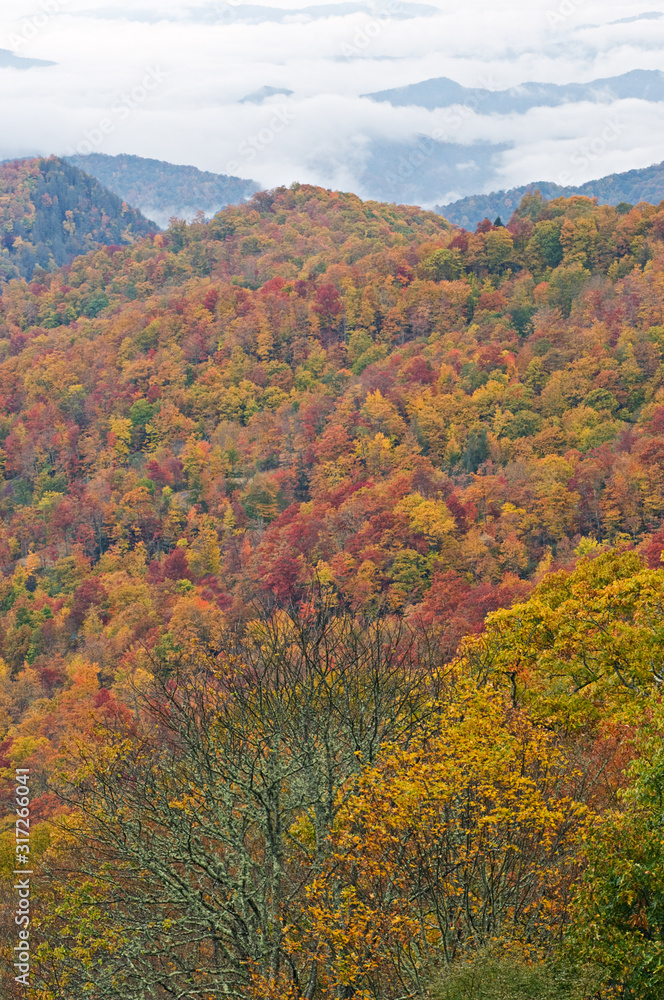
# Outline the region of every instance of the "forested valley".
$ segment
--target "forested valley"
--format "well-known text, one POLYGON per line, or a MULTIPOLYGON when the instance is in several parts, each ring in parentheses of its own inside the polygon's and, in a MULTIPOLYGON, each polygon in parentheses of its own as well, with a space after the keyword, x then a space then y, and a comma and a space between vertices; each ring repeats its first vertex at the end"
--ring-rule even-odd
MULTIPOLYGON (((77 257, 20 265, 23 244, 4 251, 7 282, 0 288, 0 720, 3 814, 0 836, 0 939, 10 998, 24 995, 11 978, 15 902, 14 773, 31 770, 34 994, 40 1000, 342 1000, 517 1000, 656 1000, 664 995, 664 707, 664 205, 602 206, 583 196, 548 201, 529 193, 507 224, 486 220, 470 233, 429 212, 296 184, 255 195, 247 204, 154 234, 142 223, 121 242, 72 245, 77 257)), ((16 219, 34 183, 22 179, 0 195, 3 217, 16 219)))

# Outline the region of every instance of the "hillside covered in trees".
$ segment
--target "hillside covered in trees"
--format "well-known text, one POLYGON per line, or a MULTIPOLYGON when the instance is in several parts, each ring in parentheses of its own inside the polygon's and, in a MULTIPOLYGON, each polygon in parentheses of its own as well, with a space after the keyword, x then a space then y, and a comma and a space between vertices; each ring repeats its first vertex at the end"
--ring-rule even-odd
POLYGON ((49 272, 71 261, 74 257, 103 245, 125 245, 155 229, 154 225, 82 171, 54 157, 22 160, 0 164, 0 283, 18 277, 30 279, 37 268, 49 272))
MULTIPOLYGON (((126 246, 98 247, 60 270, 5 285, 0 301, 2 491, 0 495, 0 737, 6 778, 19 766, 32 769, 34 863, 39 869, 37 994, 41 999, 148 1000, 229 996, 299 1000, 522 997, 655 999, 662 996, 661 706, 664 568, 664 203, 617 210, 582 197, 547 201, 528 195, 506 226, 459 230, 438 215, 296 184, 219 213, 210 223, 179 224, 126 246)), ((12 948, 13 788, 7 779, 1 860, 4 955, 12 948)))
POLYGON ((258 185, 250 180, 203 171, 193 166, 176 165, 163 161, 126 154, 114 156, 98 153, 68 157, 68 162, 98 179, 102 185, 166 229, 172 217, 192 220, 199 211, 210 217, 226 206, 246 202, 258 189, 258 185))
POLYGON ((658 163, 646 168, 636 169, 621 173, 616 173, 576 186, 563 186, 557 183, 544 181, 486 195, 473 195, 436 208, 446 219, 460 226, 474 227, 487 216, 492 220, 499 216, 507 221, 517 208, 525 195, 538 191, 547 200, 579 195, 597 199, 598 203, 627 208, 642 202, 657 204, 664 198, 664 163, 658 163))

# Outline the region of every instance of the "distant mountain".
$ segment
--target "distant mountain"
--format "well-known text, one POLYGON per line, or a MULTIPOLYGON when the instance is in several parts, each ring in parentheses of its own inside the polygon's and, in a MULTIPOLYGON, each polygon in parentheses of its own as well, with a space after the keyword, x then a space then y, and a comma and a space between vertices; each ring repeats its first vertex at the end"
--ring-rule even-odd
MULTIPOLYGON (((335 17, 345 17, 355 14, 365 14, 373 17, 380 16, 381 10, 371 3, 354 2, 330 3, 293 9, 289 8, 281 8, 245 3, 219 3, 189 8, 188 15, 191 19, 211 23, 222 21, 231 21, 257 24, 267 22, 286 23, 307 22, 335 17)), ((391 5, 388 12, 391 19, 405 20, 439 13, 439 8, 432 5, 418 3, 400 2, 391 5)))
POLYGON ((425 136, 418 136, 407 142, 374 140, 365 152, 363 164, 357 170, 360 189, 363 195, 372 199, 414 205, 431 204, 437 193, 449 191, 460 192, 478 190, 490 182, 495 175, 500 155, 510 147, 506 144, 483 142, 471 144, 440 142, 425 136))
MULTIPOLYGON (((500 154, 513 147, 508 129, 503 144, 486 141, 466 144, 460 142, 436 140, 420 135, 401 142, 373 141, 366 147, 363 168, 355 171, 361 191, 365 197, 414 204, 448 203, 451 198, 459 199, 460 218, 468 218, 470 224, 481 211, 480 219, 492 212, 493 201, 478 201, 473 192, 495 188, 500 166, 500 154)), ((537 107, 555 107, 582 102, 609 103, 624 99, 640 99, 652 102, 664 102, 664 72, 653 70, 634 70, 623 75, 581 83, 562 84, 527 82, 507 90, 496 91, 480 88, 468 88, 445 76, 406 86, 363 95, 373 101, 387 102, 396 107, 416 106, 432 110, 447 107, 464 106, 481 115, 523 115, 537 107)), ((550 191, 549 197, 573 191, 545 183, 541 192, 550 191)), ((509 213, 509 205, 502 203, 493 215, 509 213)), ((488 196, 495 201, 504 195, 510 201, 510 191, 488 196)))
MULTIPOLYGON (((383 8, 370 2, 356 2, 350 1, 308 6, 300 8, 283 8, 242 2, 218 0, 218 2, 179 8, 168 12, 168 20, 187 20, 205 23, 236 22, 255 24, 270 22, 281 23, 308 22, 336 17, 345 17, 355 14, 384 17, 387 12, 392 20, 405 20, 439 13, 439 7, 427 4, 402 1, 383 8)), ((165 18, 164 12, 139 8, 118 7, 81 11, 80 16, 103 18, 112 18, 145 23, 154 23, 165 18)))
POLYGON ((14 68, 24 70, 40 66, 53 66, 57 64, 51 61, 24 57, 18 56, 9 50, 5 49, 0 49, 0 68, 14 68))
POLYGON ((52 157, 12 161, 0 165, 0 282, 19 277, 30 279, 38 266, 46 270, 52 270, 69 262, 76 256, 105 245, 131 244, 137 238, 154 230, 155 226, 134 209, 129 207, 92 177, 62 160, 52 157))
POLYGON ((446 77, 437 78, 406 86, 362 95, 375 101, 389 103, 395 106, 419 106, 430 110, 455 105, 468 105, 480 114, 500 114, 523 113, 535 107, 552 107, 584 101, 596 103, 609 103, 620 99, 635 98, 655 102, 664 101, 664 73, 656 70, 634 70, 619 76, 597 80, 584 84, 562 84, 527 82, 507 90, 493 91, 481 88, 467 88, 446 77))
POLYGON ((622 18, 608 23, 612 25, 633 23, 645 20, 654 20, 661 19, 664 15, 662 12, 645 12, 641 14, 622 18))
POLYGON ((596 197, 599 203, 616 206, 622 203, 633 205, 641 201, 657 204, 664 199, 664 162, 647 168, 612 174, 576 187, 564 187, 551 182, 539 182, 485 195, 470 196, 446 205, 436 206, 436 211, 454 224, 468 228, 473 228, 486 217, 492 221, 499 215, 505 222, 518 207, 524 195, 538 189, 545 200, 576 195, 596 197))
POLYGON ((251 103, 260 104, 269 97, 280 95, 285 96, 291 96, 294 91, 284 88, 277 88, 270 86, 263 86, 240 100, 239 103, 251 103))
POLYGON ((240 204, 248 199, 260 188, 254 181, 202 171, 192 166, 175 165, 164 161, 125 154, 116 156, 94 153, 87 155, 68 157, 67 161, 97 178, 104 186, 163 227, 167 227, 170 217, 192 219, 198 210, 210 217, 225 206, 240 204))

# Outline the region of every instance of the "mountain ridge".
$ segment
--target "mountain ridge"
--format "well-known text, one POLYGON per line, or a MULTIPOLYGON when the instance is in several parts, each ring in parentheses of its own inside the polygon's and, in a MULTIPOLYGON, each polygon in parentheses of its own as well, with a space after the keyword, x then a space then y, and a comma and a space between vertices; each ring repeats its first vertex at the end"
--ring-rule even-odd
POLYGON ((597 79, 586 84, 573 83, 564 84, 529 82, 504 90, 491 90, 483 87, 468 88, 447 77, 434 78, 405 86, 361 95, 374 101, 390 103, 394 106, 417 106, 433 110, 458 104, 466 104, 483 113, 496 114, 522 113, 535 107, 547 106, 551 107, 586 100, 596 103, 632 98, 655 101, 664 101, 664 72, 655 70, 633 70, 619 76, 597 79))
POLYGON ((223 174, 216 174, 188 165, 173 164, 165 161, 128 154, 114 156, 98 153, 65 157, 66 161, 93 176, 109 190, 159 224, 162 228, 166 228, 171 217, 185 218, 190 222, 199 210, 209 217, 226 206, 244 202, 260 188, 254 181, 223 174))
POLYGON ((622 202, 631 206, 642 201, 657 205, 664 197, 664 161, 646 168, 639 168, 624 172, 613 173, 577 186, 563 186, 547 181, 536 182, 484 195, 469 196, 448 204, 436 206, 434 210, 456 225, 472 228, 487 217, 492 221, 499 215, 505 222, 518 207, 521 200, 525 195, 538 190, 545 200, 578 195, 597 198, 599 204, 617 206, 622 202))
POLYGON ((154 231, 154 224, 78 168, 53 156, 8 161, 0 165, 0 281, 21 277, 29 280, 37 268, 47 272, 69 263, 76 257, 102 246, 129 244, 136 238, 154 231))

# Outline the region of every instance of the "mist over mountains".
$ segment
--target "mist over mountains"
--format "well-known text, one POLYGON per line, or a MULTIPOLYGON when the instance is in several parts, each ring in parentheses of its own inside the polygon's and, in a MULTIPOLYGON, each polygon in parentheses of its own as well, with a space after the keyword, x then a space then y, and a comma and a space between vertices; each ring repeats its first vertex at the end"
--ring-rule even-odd
POLYGON ((96 178, 102 185, 163 228, 167 228, 170 218, 175 217, 191 221, 198 211, 210 217, 227 205, 242 203, 260 188, 254 181, 201 171, 192 166, 176 165, 153 159, 129 155, 109 156, 100 153, 66 158, 68 162, 96 178))
MULTIPOLYGON (((345 2, 284 9, 265 5, 245 4, 234 4, 219 2, 209 6, 189 8, 188 15, 194 20, 205 23, 240 22, 251 24, 259 24, 267 22, 282 24, 298 24, 357 15, 367 15, 373 18, 380 9, 375 4, 351 2, 345 2)), ((427 4, 398 2, 384 8, 394 20, 402 21, 417 17, 430 17, 438 13, 439 8, 427 4)))
MULTIPOLYGON (((242 205, 260 189, 256 182, 127 154, 113 157, 99 154, 61 159, 54 157, 0 163, 0 221, 4 227, 0 252, 0 281, 18 277, 31 278, 36 268, 48 271, 71 261, 76 255, 104 245, 127 244, 160 227, 166 229, 173 218, 191 221, 201 213, 208 219, 227 206, 242 205)), ((538 191, 545 201, 579 195, 627 210, 639 202, 657 204, 664 199, 664 162, 645 169, 614 174, 574 187, 541 181, 486 195, 476 194, 436 208, 437 213, 456 226, 472 230, 484 219, 508 221, 526 194, 538 191)), ((432 185, 445 183, 444 169, 449 172, 459 166, 459 149, 442 147, 448 162, 442 167, 431 144, 421 144, 419 170, 414 165, 409 146, 401 149, 401 174, 389 174, 387 166, 392 149, 377 150, 362 181, 378 193, 379 200, 397 202, 384 193, 398 188, 403 197, 397 204, 415 204, 423 179, 432 185)))
MULTIPOLYGON (((369 148, 366 171, 361 176, 362 190, 369 191, 372 197, 430 205, 435 190, 455 191, 465 195, 472 195, 498 180, 504 170, 505 156, 516 152, 517 143, 508 139, 513 123, 525 125, 532 115, 547 109, 592 105, 607 107, 619 102, 636 101, 658 104, 664 101, 664 73, 658 71, 634 70, 616 77, 599 79, 586 83, 559 84, 530 82, 505 90, 466 87, 447 77, 364 95, 373 102, 386 103, 395 108, 421 108, 431 112, 444 110, 443 125, 430 134, 422 134, 402 143, 374 142, 369 148), (471 122, 476 125, 479 118, 491 120, 511 116, 504 129, 507 142, 488 142, 477 138, 473 141, 454 141, 471 122)), ((615 128, 609 140, 599 138, 604 152, 617 137, 624 119, 619 118, 605 128, 615 128)), ((569 181, 557 185, 561 190, 571 188, 569 181)), ((561 180, 572 174, 569 169, 561 173, 561 180)), ((570 166, 578 168, 579 156, 570 166)))
MULTIPOLYGON (((356 15, 366 15, 373 17, 379 9, 374 3, 345 2, 311 5, 299 8, 284 8, 268 5, 219 1, 210 4, 185 7, 170 12, 169 17, 173 20, 211 25, 236 22, 258 25, 265 23, 288 24, 300 24, 336 18, 345 18, 356 15)), ((164 11, 139 8, 128 10, 110 7, 92 11, 86 11, 85 15, 101 19, 116 18, 132 22, 154 23, 164 18, 164 11)), ((401 21, 421 16, 430 17, 439 13, 439 8, 433 5, 409 2, 393 3, 385 8, 391 17, 401 21)))
POLYGON ((13 61, 0 62, 0 158, 36 155, 129 154, 175 164, 190 164, 205 173, 254 181, 263 189, 303 182, 434 208, 466 197, 528 185, 535 178, 564 187, 578 187, 597 177, 647 167, 664 159, 662 53, 664 22, 661 12, 631 4, 585 2, 566 14, 517 0, 507 6, 476 0, 470 8, 443 8, 431 4, 354 2, 281 5, 142 0, 135 6, 116 0, 60 9, 39 32, 22 34, 25 12, 15 0, 3 4, 7 38, 20 37, 13 61), (136 91, 140 96, 121 117, 112 113, 119 97, 136 91), (159 85, 143 94, 142 82, 148 69, 158 72, 159 85), (113 129, 95 144, 100 122, 111 118, 113 129), (610 141, 600 144, 609 123, 615 123, 610 141), (600 145, 601 153, 585 157, 582 150, 600 145), (85 101, 75 89, 85 79, 85 101))
MULTIPOLYGON (((128 155, 110 156, 91 154, 66 160, 94 177, 106 188, 166 229, 172 217, 191 219, 200 211, 209 217, 228 205, 240 205, 260 189, 256 182, 200 171, 190 166, 180 166, 153 159, 128 155)), ((599 204, 618 205, 622 203, 633 205, 643 201, 656 205, 664 199, 664 162, 647 168, 608 175, 577 186, 565 186, 545 181, 536 181, 510 189, 487 194, 477 193, 448 204, 436 206, 435 211, 454 224, 472 230, 486 217, 492 221, 499 215, 505 223, 518 207, 525 194, 536 191, 546 200, 577 195, 598 199, 599 204)), ((377 200, 417 205, 423 186, 445 187, 458 169, 463 168, 472 184, 474 165, 468 162, 468 148, 422 140, 418 146, 404 145, 399 149, 392 146, 378 147, 372 150, 361 179, 363 187, 371 188, 377 200)), ((472 151, 477 156, 495 160, 502 147, 477 146, 472 151)), ((481 187, 479 166, 476 170, 477 192, 481 187)))

